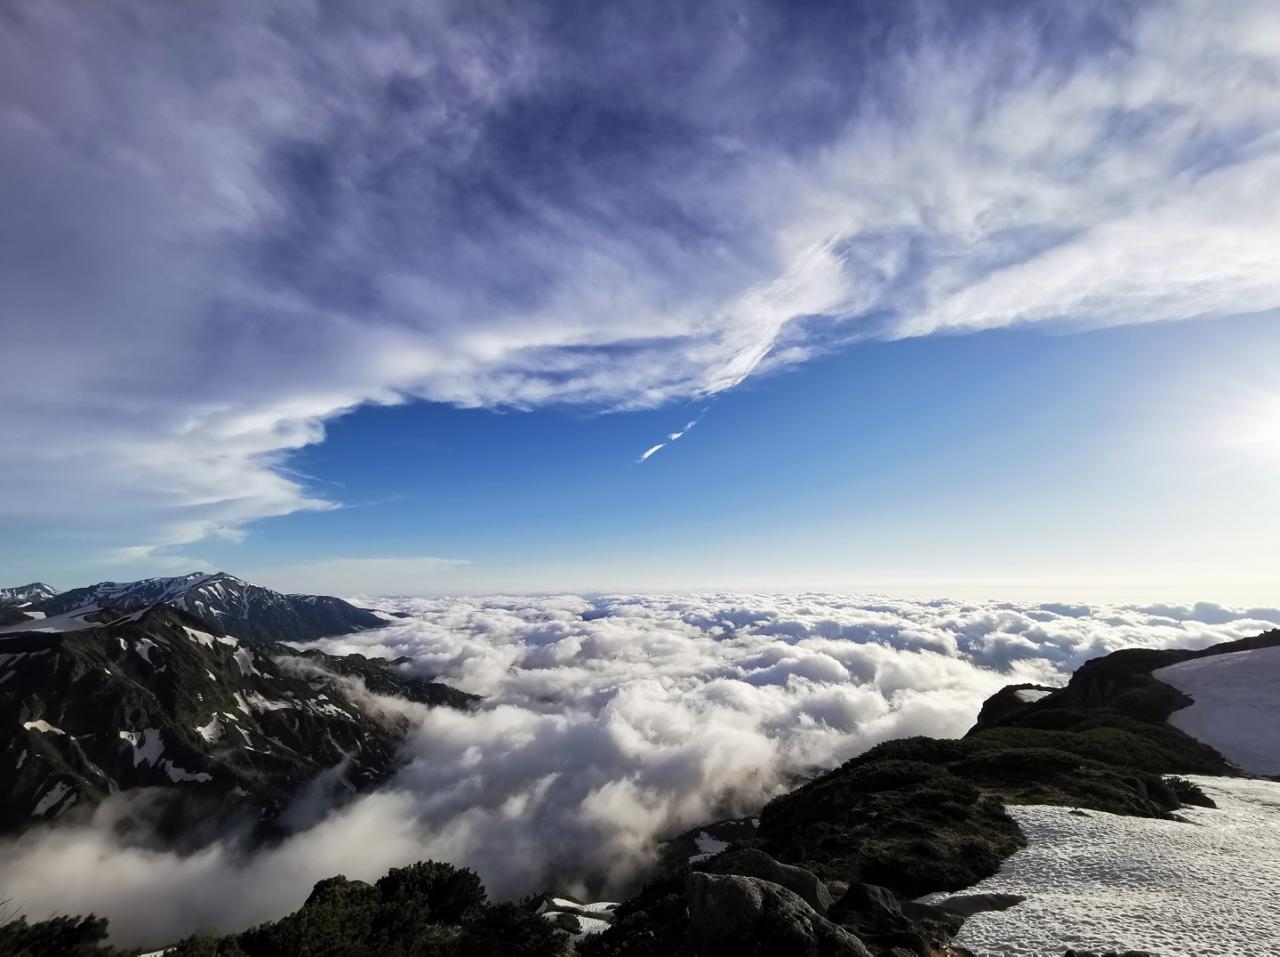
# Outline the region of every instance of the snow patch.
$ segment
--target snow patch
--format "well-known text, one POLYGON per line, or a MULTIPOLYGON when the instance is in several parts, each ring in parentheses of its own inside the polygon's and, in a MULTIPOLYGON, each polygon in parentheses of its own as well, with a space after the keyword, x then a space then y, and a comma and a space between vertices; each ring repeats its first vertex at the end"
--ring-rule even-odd
POLYGON ((1236 652, 1190 660, 1155 670, 1151 675, 1192 697, 1194 704, 1174 713, 1168 720, 1174 727, 1213 747, 1239 768, 1251 773, 1270 776, 1280 775, 1280 646, 1236 652))
POLYGON ((1167 955, 1258 957, 1280 953, 1280 927, 1273 918, 1280 906, 1280 782, 1195 776, 1194 780, 1218 803, 1218 809, 1186 808, 1178 813, 1192 823, 1122 816, 1092 811, 1078 817, 1065 807, 1015 806, 1008 809, 1029 839, 1029 846, 1006 860, 999 873, 969 889, 971 893, 1017 893, 1028 900, 1006 911, 981 913, 967 920, 955 942, 981 956, 1004 955, 1027 957, 1062 953, 1069 948, 1097 951, 1136 949, 1167 955))
POLYGON ((134 767, 142 763, 153 765, 159 760, 164 750, 162 735, 159 729, 149 728, 139 732, 124 730, 119 731, 119 737, 129 742, 134 750, 134 767))
MULTIPOLYGON (((255 692, 250 692, 247 696, 247 701, 250 707, 257 710, 264 711, 269 711, 289 709, 297 707, 296 703, 268 699, 255 692)), ((236 696, 238 700, 244 700, 238 693, 236 696)))
POLYGON ((234 654, 233 658, 241 674, 244 675, 257 674, 253 664, 253 657, 251 652, 246 647, 239 647, 234 654))
POLYGON ((188 781, 201 782, 206 782, 212 780, 211 775, 203 772, 191 773, 177 766, 171 761, 166 760, 161 764, 172 782, 179 783, 188 781))
POLYGON ((62 782, 58 782, 47 792, 43 795, 32 810, 32 816, 37 817, 43 816, 52 809, 61 803, 71 790, 69 786, 62 782))
POLYGON ((155 663, 150 658, 151 651, 157 647, 156 643, 149 639, 143 638, 137 642, 134 649, 147 665, 154 667, 155 663))
POLYGON ((213 648, 215 644, 222 644, 232 646, 238 646, 236 639, 226 636, 216 636, 210 633, 197 629, 186 626, 183 626, 183 630, 187 633, 188 637, 202 645, 213 648))
POLYGON ((729 843, 715 838, 705 831, 701 831, 694 840, 699 853, 690 857, 689 862, 695 862, 705 860, 729 848, 729 843))
POLYGON ((61 729, 50 724, 42 718, 34 721, 26 722, 22 725, 25 729, 44 733, 51 733, 65 736, 66 732, 61 729))
POLYGON ((1039 689, 1019 689, 1014 692, 1016 697, 1021 701, 1025 703, 1032 703, 1038 701, 1051 694, 1051 691, 1039 689))
POLYGON ((208 743, 216 743, 221 737, 223 733, 223 728, 219 715, 215 713, 210 722, 203 726, 196 726, 195 729, 208 743))

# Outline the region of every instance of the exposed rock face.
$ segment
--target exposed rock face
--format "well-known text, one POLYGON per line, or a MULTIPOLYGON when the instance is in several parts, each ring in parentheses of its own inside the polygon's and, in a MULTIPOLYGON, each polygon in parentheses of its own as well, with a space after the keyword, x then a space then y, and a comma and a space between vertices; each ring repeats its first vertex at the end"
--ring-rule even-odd
MULTIPOLYGON (((335 795, 365 789, 386 778, 397 765, 404 720, 365 706, 355 684, 336 679, 326 668, 328 657, 315 653, 304 658, 284 645, 246 645, 169 606, 157 606, 128 614, 105 608, 73 619, 74 631, 6 633, 0 637, 0 830, 13 831, 92 807, 114 791, 162 787, 154 813, 162 835, 196 845, 233 818, 244 816, 264 837, 291 800, 322 774, 335 795)), ((338 660, 336 671, 366 677, 376 690, 426 704, 464 706, 473 698, 446 686, 400 675, 398 670, 378 662, 338 660)))
POLYGON ((1025 901, 1026 897, 1022 895, 1002 893, 979 893, 954 895, 936 903, 937 907, 965 918, 984 912, 1006 910, 1025 901))
POLYGON ((727 851, 708 861, 703 868, 706 872, 720 874, 731 874, 761 879, 784 887, 800 897, 819 914, 826 914, 832 903, 832 896, 826 885, 811 872, 798 867, 782 864, 761 850, 750 848, 740 848, 727 851))
POLYGON ((871 957, 870 953, 854 935, 825 919, 796 894, 776 884, 756 878, 729 874, 720 875, 692 872, 687 877, 688 913, 700 953, 709 955, 734 954, 743 957, 786 955, 801 957, 871 957))
POLYGON ((148 579, 128 583, 105 582, 57 594, 38 604, 48 615, 59 615, 87 605, 99 604, 130 611, 156 604, 166 604, 196 617, 207 626, 247 641, 311 641, 324 636, 386 626, 387 620, 370 611, 329 596, 287 595, 243 581, 225 573, 193 573, 186 576, 148 579))

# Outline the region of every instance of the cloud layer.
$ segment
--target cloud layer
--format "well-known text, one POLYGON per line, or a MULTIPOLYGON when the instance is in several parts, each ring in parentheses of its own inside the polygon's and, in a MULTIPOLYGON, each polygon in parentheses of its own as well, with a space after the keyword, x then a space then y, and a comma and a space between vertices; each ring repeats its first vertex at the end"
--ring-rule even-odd
POLYGON ((554 402, 630 409, 724 391, 754 373, 794 363, 845 341, 1040 322, 1099 325, 1257 312, 1280 307, 1280 23, 1273 3, 1233 3, 1230 17, 1206 2, 998 5, 834 4, 829 9, 733 3, 581 7, 563 17, 542 6, 391 2, 369 10, 297 0, 172 5, 138 0, 115 4, 35 3, 10 12, 0 23, 0 291, 6 309, 0 516, 15 536, 75 524, 87 547, 137 560, 157 547, 238 534, 253 519, 330 504, 280 468, 292 450, 322 440, 325 422, 357 405, 421 398, 467 406, 531 407, 554 402))
POLYGON ((334 873, 372 879, 390 866, 429 857, 473 866, 499 897, 553 890, 594 896, 623 894, 643 872, 662 838, 719 817, 749 813, 806 774, 834 765, 882 740, 913 734, 953 736, 968 730, 983 699, 1009 681, 1059 682, 1085 659, 1122 647, 1196 647, 1260 632, 1280 621, 1280 609, 1231 610, 1214 605, 1152 608, 859 599, 817 594, 436 599, 401 599, 392 604, 414 616, 387 628, 326 641, 326 651, 414 657, 416 668, 486 697, 477 713, 409 708, 415 727, 406 745, 409 764, 387 787, 332 813, 276 848, 246 859, 220 844, 188 858, 120 843, 108 826, 120 807, 106 807, 92 823, 38 831, 0 849, 0 889, 29 913, 91 909, 112 919, 121 942, 155 945, 195 927, 236 928, 298 906, 313 881, 334 873))

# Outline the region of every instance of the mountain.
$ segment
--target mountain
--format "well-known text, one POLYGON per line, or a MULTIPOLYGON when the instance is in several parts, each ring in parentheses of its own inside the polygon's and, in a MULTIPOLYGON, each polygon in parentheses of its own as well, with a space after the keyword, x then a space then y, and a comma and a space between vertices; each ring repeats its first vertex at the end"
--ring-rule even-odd
POLYGON ((387 618, 334 597, 283 594, 221 572, 212 574, 196 573, 170 578, 152 578, 128 583, 104 582, 50 596, 38 605, 48 615, 58 615, 89 605, 102 605, 129 611, 156 604, 166 604, 196 617, 203 623, 248 642, 269 641, 307 642, 330 635, 386 626, 387 618))
POLYGON ((36 605, 53 598, 59 594, 57 590, 42 582, 34 582, 25 585, 5 588, 0 588, 0 607, 21 607, 29 605, 36 605))
POLYGON ((363 688, 433 706, 467 707, 475 698, 447 686, 406 674, 400 664, 349 656, 334 659, 315 650, 302 654, 280 643, 244 642, 176 607, 160 603, 131 611, 96 605, 29 623, 33 631, 11 626, 0 633, 0 777, 0 830, 10 831, 91 808, 114 792, 156 787, 148 814, 165 839, 194 847, 238 821, 249 821, 254 837, 271 836, 289 807, 302 792, 329 799, 372 787, 395 771, 405 721, 369 704, 363 688))

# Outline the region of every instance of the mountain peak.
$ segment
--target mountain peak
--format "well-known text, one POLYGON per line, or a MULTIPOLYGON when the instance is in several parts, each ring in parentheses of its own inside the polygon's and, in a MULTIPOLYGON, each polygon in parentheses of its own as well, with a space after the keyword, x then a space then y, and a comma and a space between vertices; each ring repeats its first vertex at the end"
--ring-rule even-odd
POLYGON ((204 622, 212 630, 250 641, 311 641, 325 636, 384 626, 388 621, 374 613, 329 596, 286 595, 243 580, 226 572, 195 571, 181 576, 150 578, 132 582, 103 582, 42 598, 37 602, 46 614, 59 615, 93 605, 108 606, 131 612, 150 605, 162 605, 178 609, 204 622))

